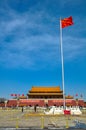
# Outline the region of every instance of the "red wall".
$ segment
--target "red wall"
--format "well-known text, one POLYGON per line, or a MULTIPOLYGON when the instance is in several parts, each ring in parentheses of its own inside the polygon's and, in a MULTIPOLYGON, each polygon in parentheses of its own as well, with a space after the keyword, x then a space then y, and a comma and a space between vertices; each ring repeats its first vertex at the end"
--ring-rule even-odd
MULTIPOLYGON (((29 99, 21 99, 19 100, 14 99, 8 100, 7 105, 9 107, 23 106, 33 106, 37 105, 43 107, 41 106, 46 106, 46 103, 48 106, 55 106, 53 105, 58 106, 62 106, 63 104, 63 99, 54 99, 50 100, 50 98, 47 103, 45 101, 46 100, 41 99, 43 100, 39 99, 31 99, 33 100, 29 99)), ((85 105, 84 100, 79 100, 77 101, 73 99, 68 99, 64 100, 66 101, 66 106, 67 104, 71 106, 77 106, 75 105, 82 106, 86 106, 86 103, 85 105)), ((0 104, 0 106, 4 107, 5 106, 4 102, 3 104, 0 104)))

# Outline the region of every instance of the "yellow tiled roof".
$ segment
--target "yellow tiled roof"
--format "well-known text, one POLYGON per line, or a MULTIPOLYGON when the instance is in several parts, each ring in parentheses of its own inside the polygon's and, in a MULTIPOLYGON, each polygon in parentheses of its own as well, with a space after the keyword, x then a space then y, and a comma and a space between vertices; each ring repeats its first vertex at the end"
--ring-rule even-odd
POLYGON ((59 86, 55 87, 40 87, 42 86, 38 87, 34 86, 32 87, 30 92, 60 92, 61 91, 59 86))

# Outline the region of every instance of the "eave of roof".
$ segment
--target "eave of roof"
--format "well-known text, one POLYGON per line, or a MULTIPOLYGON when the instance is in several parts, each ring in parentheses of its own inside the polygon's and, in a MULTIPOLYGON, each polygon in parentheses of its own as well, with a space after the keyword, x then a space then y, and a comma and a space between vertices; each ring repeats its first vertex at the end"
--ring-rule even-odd
POLYGON ((28 96, 31 95, 40 95, 38 96, 43 95, 52 95, 50 96, 57 95, 63 95, 63 93, 52 93, 54 94, 50 93, 29 93, 28 96))

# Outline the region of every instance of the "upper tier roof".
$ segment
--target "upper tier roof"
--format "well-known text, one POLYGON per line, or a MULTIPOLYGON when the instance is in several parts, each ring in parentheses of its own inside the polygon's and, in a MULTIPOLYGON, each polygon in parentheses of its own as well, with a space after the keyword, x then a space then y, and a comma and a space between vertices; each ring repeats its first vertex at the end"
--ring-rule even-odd
POLYGON ((62 91, 59 86, 53 87, 55 86, 51 87, 45 87, 41 86, 39 87, 33 86, 30 91, 31 92, 58 92, 62 91))

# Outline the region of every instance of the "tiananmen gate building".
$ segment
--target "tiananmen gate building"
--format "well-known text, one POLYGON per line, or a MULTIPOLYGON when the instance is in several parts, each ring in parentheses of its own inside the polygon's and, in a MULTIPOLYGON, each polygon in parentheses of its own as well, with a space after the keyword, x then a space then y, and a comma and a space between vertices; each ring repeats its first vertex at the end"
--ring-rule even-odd
POLYGON ((56 99, 60 98, 63 98, 63 92, 60 88, 59 86, 55 87, 37 87, 33 86, 27 95, 28 95, 28 98, 39 99, 51 99, 56 98, 54 99, 58 98, 56 99))
MULTIPOLYGON (((32 86, 31 90, 28 91, 27 96, 23 96, 25 95, 18 97, 15 98, 17 99, 9 99, 7 102, 7 104, 3 103, 5 104, 2 104, 2 106, 13 107, 20 106, 18 107, 27 106, 38 106, 42 107, 47 106, 63 106, 63 92, 60 88, 60 86, 56 86, 48 87, 42 86, 36 87, 38 86, 32 86)), ((83 99, 82 98, 78 99, 74 99, 74 97, 69 95, 67 96, 66 94, 65 98, 65 102, 66 106, 81 106, 81 107, 85 105, 83 104, 85 104, 83 99)))

